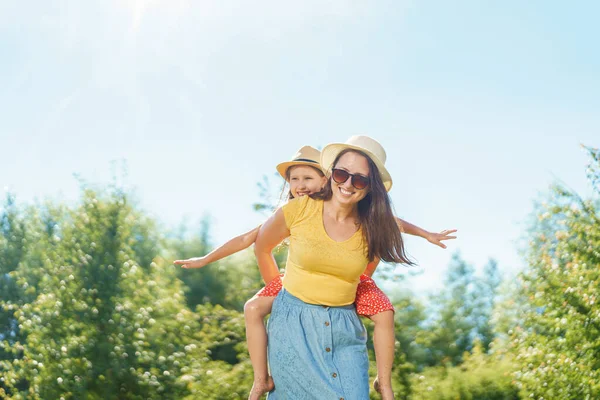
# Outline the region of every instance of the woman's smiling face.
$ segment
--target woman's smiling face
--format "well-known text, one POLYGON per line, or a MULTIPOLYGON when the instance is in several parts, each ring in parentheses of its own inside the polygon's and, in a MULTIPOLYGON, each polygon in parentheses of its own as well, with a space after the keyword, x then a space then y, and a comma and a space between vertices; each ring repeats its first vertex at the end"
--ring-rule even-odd
MULTIPOLYGON (((356 189, 352 184, 352 177, 348 177, 346 181, 338 184, 334 179, 331 179, 331 186, 334 198, 341 204, 356 204, 368 194, 369 190, 368 186, 364 189, 356 189)), ((369 163, 366 157, 354 151, 350 151, 343 154, 339 159, 334 168, 344 170, 350 174, 365 176, 368 180, 369 174, 369 163)))

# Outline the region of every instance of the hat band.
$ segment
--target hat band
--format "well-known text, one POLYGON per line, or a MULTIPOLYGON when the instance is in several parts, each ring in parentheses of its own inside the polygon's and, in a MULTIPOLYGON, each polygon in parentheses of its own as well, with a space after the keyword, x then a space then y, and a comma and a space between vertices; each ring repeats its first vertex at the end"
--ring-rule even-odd
POLYGON ((308 162, 318 164, 318 162, 313 160, 301 158, 299 159, 294 159, 293 162, 308 162))

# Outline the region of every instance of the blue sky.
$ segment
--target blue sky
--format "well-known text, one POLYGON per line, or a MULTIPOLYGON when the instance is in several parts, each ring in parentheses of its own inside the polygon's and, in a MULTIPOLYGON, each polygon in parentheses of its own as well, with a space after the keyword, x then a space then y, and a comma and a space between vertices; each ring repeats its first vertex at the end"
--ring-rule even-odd
POLYGON ((343 142, 353 134, 367 134, 379 140, 388 152, 388 167, 395 181, 391 196, 399 216, 427 229, 459 228, 460 239, 444 252, 420 239, 407 238, 408 250, 426 272, 411 283, 415 290, 431 290, 441 285, 441 277, 454 249, 479 268, 493 256, 508 275, 524 265, 516 249, 534 200, 557 178, 583 194, 592 192, 585 179, 586 157, 578 144, 600 146, 600 52, 597 47, 599 2, 518 1, 488 2, 472 1, 302 1, 113 1, 77 2, 1 2, 0 13, 0 184, 16 194, 23 203, 48 196, 72 201, 80 195, 75 173, 92 182, 109 182, 113 160, 125 160, 128 172, 127 184, 134 187, 142 206, 168 225, 197 220, 208 213, 213 218, 213 240, 216 244, 258 224, 264 218, 250 209, 258 197, 257 182, 304 144, 321 147, 331 142, 343 142))

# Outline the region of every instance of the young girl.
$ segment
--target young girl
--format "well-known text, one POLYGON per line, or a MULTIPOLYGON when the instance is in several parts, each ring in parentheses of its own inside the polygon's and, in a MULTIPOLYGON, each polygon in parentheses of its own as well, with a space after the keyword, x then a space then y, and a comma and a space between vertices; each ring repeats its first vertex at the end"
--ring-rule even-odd
MULTIPOLYGON (((376 269, 377 263, 368 264, 358 288, 355 301, 357 313, 374 320, 374 344, 378 374, 374 384, 375 389, 382 394, 383 398, 393 398, 391 382, 391 373, 393 362, 395 345, 394 328, 394 309, 388 297, 381 291, 370 277, 376 269)), ((254 400, 273 389, 273 382, 268 373, 267 360, 267 336, 263 318, 270 313, 273 302, 282 287, 281 275, 274 275, 271 271, 260 271, 267 285, 246 303, 244 309, 248 347, 251 361, 254 371, 254 382, 249 399, 254 400)), ((278 165, 277 170, 289 185, 288 199, 312 194, 321 191, 327 180, 320 164, 320 152, 309 146, 303 146, 291 160, 278 165)), ((174 264, 180 264, 184 268, 199 268, 242 250, 248 247, 255 242, 259 228, 256 228, 231 240, 203 257, 174 261, 174 264)), ((447 230, 440 233, 431 233, 398 218, 397 222, 403 232, 422 237, 443 248, 447 247, 440 241, 455 238, 449 235, 457 230, 447 230)))

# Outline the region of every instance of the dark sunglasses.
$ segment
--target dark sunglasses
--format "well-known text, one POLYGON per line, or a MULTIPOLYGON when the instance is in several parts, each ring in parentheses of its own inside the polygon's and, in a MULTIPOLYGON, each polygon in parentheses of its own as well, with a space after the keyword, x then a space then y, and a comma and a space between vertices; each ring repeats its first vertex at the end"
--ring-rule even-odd
POLYGON ((365 176, 357 174, 351 174, 345 170, 339 169, 332 169, 332 178, 336 183, 341 184, 347 181, 350 176, 351 178, 351 183, 353 187, 359 190, 365 189, 369 184, 369 178, 365 176))

